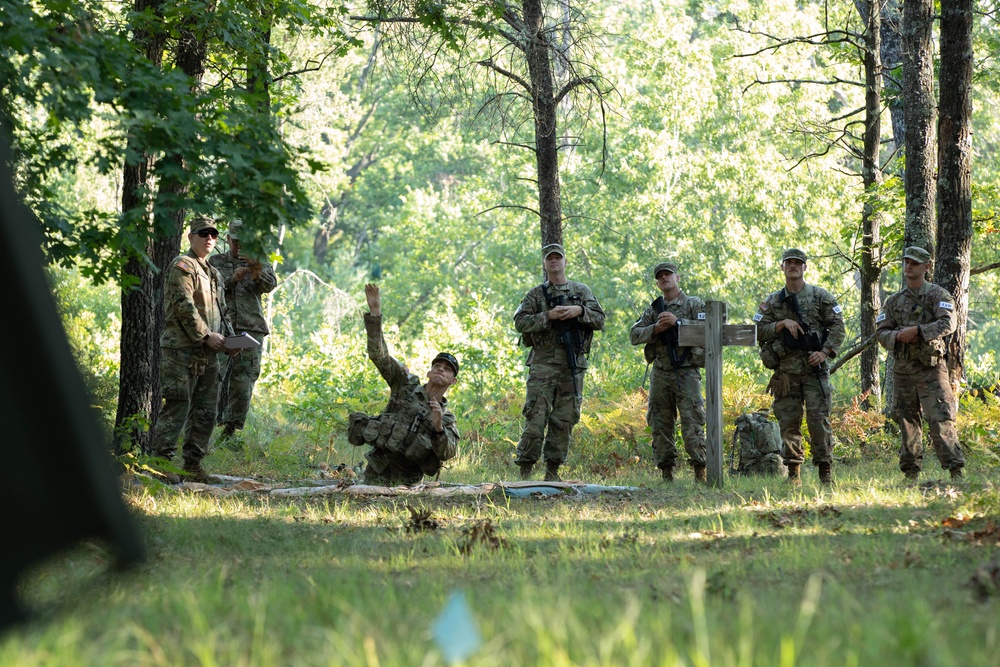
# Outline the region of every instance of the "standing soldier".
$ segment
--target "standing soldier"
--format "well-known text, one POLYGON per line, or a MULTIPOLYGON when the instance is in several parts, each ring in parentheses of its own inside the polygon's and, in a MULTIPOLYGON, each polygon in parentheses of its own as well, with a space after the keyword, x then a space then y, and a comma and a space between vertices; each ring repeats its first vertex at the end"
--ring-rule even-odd
POLYGON ((664 481, 672 481, 677 449, 675 443, 675 423, 679 411, 684 445, 697 482, 706 482, 705 408, 702 396, 700 367, 704 366, 704 347, 680 347, 678 343, 678 326, 705 320, 703 299, 684 294, 679 287, 677 267, 672 261, 655 265, 652 273, 662 294, 648 306, 630 330, 630 340, 633 345, 645 344, 644 357, 652 366, 646 423, 652 428, 652 448, 655 461, 664 481))
POLYGON ((529 370, 526 386, 526 398, 522 412, 525 422, 515 455, 522 479, 529 479, 535 462, 543 455, 546 464, 545 481, 559 481, 558 470, 566 458, 572 429, 580 419, 582 400, 582 388, 593 331, 603 329, 605 314, 587 284, 567 280, 565 252, 560 244, 548 244, 542 248, 543 265, 547 278, 545 282, 529 290, 514 315, 515 328, 522 336, 522 342, 531 349, 526 360, 529 370))
POLYGON ((906 287, 889 297, 876 321, 878 341, 893 357, 894 397, 892 416, 899 426, 901 441, 899 467, 909 481, 917 480, 923 464, 922 417, 927 421, 934 449, 942 468, 950 471, 952 480, 963 478, 964 457, 959 446, 955 423, 955 403, 947 369, 945 337, 956 329, 953 298, 945 288, 924 280, 931 263, 930 252, 912 245, 904 250, 903 269, 906 287))
MULTIPOLYGON (((211 256, 208 262, 218 270, 224 279, 225 295, 229 318, 237 335, 247 333, 259 342, 270 332, 262 310, 261 295, 275 290, 277 283, 275 273, 271 266, 240 254, 240 235, 243 229, 242 220, 234 220, 228 225, 227 238, 230 252, 211 256)), ((255 384, 261 372, 262 347, 246 348, 227 359, 223 370, 217 420, 219 424, 224 426, 223 437, 231 437, 236 431, 244 427, 255 384)))
POLYGON ((781 266, 785 279, 785 287, 769 295, 761 304, 753 319, 757 324, 757 337, 761 359, 767 368, 775 371, 767 388, 774 398, 772 410, 779 423, 784 446, 783 459, 788 468, 789 483, 801 485, 800 466, 804 460, 801 429, 804 403, 813 461, 818 468, 820 482, 825 485, 832 484, 832 437, 829 417, 832 406, 828 360, 836 356, 845 337, 845 329, 840 307, 831 293, 819 287, 805 283, 806 255, 802 250, 786 249, 781 256, 781 266))
MULTIPOLYGON (((218 238, 218 232, 211 218, 197 217, 192 221, 188 237, 191 249, 173 260, 165 276, 163 301, 165 320, 164 329, 160 339, 161 357, 159 370, 163 402, 152 436, 151 448, 155 455, 168 461, 174 456, 179 439, 182 439, 183 470, 191 481, 210 483, 219 481, 204 471, 200 462, 207 455, 209 440, 214 429, 219 390, 219 364, 217 354, 225 350, 225 337, 232 330, 225 316, 225 301, 221 274, 206 261, 218 238)), ((158 477, 172 483, 181 481, 176 474, 164 470, 158 477)))

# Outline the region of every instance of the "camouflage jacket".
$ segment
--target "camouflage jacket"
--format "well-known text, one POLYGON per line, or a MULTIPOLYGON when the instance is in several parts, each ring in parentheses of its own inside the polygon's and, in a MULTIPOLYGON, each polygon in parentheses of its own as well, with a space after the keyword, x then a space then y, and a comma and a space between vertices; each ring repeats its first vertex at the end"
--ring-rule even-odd
POLYGON ((268 325, 263 313, 261 302, 261 295, 273 291, 277 285, 276 275, 270 265, 265 263, 259 264, 259 271, 255 269, 251 274, 238 281, 232 279, 237 268, 249 266, 247 261, 232 257, 230 252, 212 255, 208 262, 220 272, 224 280, 225 298, 228 309, 227 313, 234 329, 239 333, 244 331, 265 335, 269 333, 268 325))
POLYGON ((365 430, 364 441, 376 448, 404 454, 409 459, 419 464, 424 474, 436 474, 442 462, 457 456, 459 436, 455 416, 447 407, 447 398, 442 398, 442 425, 444 433, 436 434, 430 420, 430 399, 420 379, 389 354, 382 331, 381 318, 365 314, 364 321, 367 333, 367 354, 391 389, 388 404, 380 415, 371 418, 365 430))
MULTIPOLYGON (((646 355, 646 360, 664 369, 673 369, 669 346, 664 336, 653 332, 660 312, 670 312, 677 316, 677 325, 705 323, 705 305, 703 300, 697 297, 688 296, 681 292, 676 299, 665 301, 662 296, 652 302, 630 329, 630 341, 632 345, 646 344, 650 346, 646 355)), ((679 357, 684 358, 678 367, 703 366, 703 358, 701 364, 695 363, 699 355, 704 356, 704 347, 678 348, 679 357), (685 354, 684 350, 692 350, 685 354)), ((669 330, 662 332, 667 335, 669 330)))
MULTIPOLYGON (((757 342, 762 346, 769 346, 780 360, 777 370, 792 374, 805 374, 813 372, 813 368, 808 362, 809 352, 789 348, 786 343, 784 332, 776 332, 776 323, 785 319, 799 321, 790 295, 783 288, 771 294, 760 304, 754 317, 757 327, 757 342)), ((833 358, 838 354, 845 337, 845 327, 842 315, 842 310, 831 293, 817 286, 806 284, 796 295, 803 322, 810 330, 819 334, 823 349, 829 358, 833 358)), ((819 368, 829 368, 825 361, 819 368)))
POLYGON ((926 282, 916 289, 904 288, 888 298, 876 320, 876 333, 879 343, 894 356, 895 369, 901 372, 918 370, 922 368, 935 366, 945 360, 946 348, 944 338, 955 330, 956 324, 953 298, 947 290, 936 284, 926 282), (913 325, 920 327, 918 339, 910 344, 897 342, 896 337, 900 330, 913 325))
POLYGON ((580 349, 576 349, 578 368, 586 368, 593 332, 604 328, 605 314, 589 287, 582 283, 569 280, 565 285, 554 285, 548 281, 531 289, 523 299, 514 315, 515 328, 522 336, 522 342, 531 348, 526 361, 527 366, 537 363, 568 366, 565 347, 558 342, 557 333, 548 317, 549 307, 544 296, 547 289, 550 298, 556 300, 561 297, 565 299, 565 305, 578 305, 583 307, 583 316, 564 322, 578 324, 581 335, 580 349))
POLYGON ((226 309, 221 277, 216 269, 190 251, 172 260, 165 279, 163 301, 165 320, 164 329, 160 339, 160 346, 166 348, 200 348, 204 337, 213 332, 228 336, 232 331, 230 323, 224 314, 226 309))

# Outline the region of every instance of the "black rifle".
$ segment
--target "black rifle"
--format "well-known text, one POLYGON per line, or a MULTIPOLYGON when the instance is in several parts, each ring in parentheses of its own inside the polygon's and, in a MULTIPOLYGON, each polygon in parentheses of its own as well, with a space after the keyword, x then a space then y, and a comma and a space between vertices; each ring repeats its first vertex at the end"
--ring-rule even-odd
MULTIPOLYGON (((584 371, 578 364, 578 350, 582 353, 584 345, 583 337, 579 318, 572 318, 568 320, 552 320, 551 325, 556 335, 557 342, 564 347, 568 366, 572 375, 575 395, 578 400, 582 398, 582 388, 576 378, 584 371)), ((565 295, 559 295, 554 297, 550 295, 544 282, 542 288, 543 294, 549 309, 559 306, 568 305, 565 295)))
MULTIPOLYGON (((784 343, 788 349, 804 352, 807 356, 811 353, 823 350, 828 331, 824 330, 823 334, 812 330, 802 315, 798 303, 797 294, 790 294, 786 293, 785 299, 790 301, 792 308, 801 327, 802 332, 798 338, 793 337, 788 330, 784 330, 784 343)), ((818 379, 822 395, 826 399, 826 391, 822 383, 822 372, 821 365, 813 366, 813 373, 818 379)))
MULTIPOLYGON (((681 389, 681 383, 679 369, 687 359, 691 352, 691 347, 685 347, 683 351, 679 351, 679 333, 678 326, 675 322, 675 325, 656 335, 667 347, 671 363, 675 373, 675 378, 679 389, 681 389)), ((658 297, 652 304, 657 315, 667 311, 665 301, 662 297, 658 297)))

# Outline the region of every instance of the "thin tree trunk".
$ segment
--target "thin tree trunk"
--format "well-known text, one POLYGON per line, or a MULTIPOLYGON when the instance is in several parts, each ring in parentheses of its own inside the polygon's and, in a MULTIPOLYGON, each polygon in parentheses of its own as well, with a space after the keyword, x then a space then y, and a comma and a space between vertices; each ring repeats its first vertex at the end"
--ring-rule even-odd
POLYGON ((950 291, 955 301, 957 326, 948 346, 948 368, 954 387, 962 377, 967 336, 967 321, 972 238, 973 234, 971 202, 971 87, 973 63, 972 29, 973 25, 973 0, 941 0, 940 118, 938 127, 939 147, 937 258, 934 281, 950 291))
POLYGON ((935 219, 935 189, 936 151, 934 126, 935 106, 932 40, 933 14, 933 0, 907 0, 903 6, 903 68, 906 133, 905 151, 906 159, 905 179, 906 217, 904 232, 904 247, 916 245, 932 251, 936 228, 935 219))
MULTIPOLYGON (((155 366, 158 350, 155 334, 154 306, 156 302, 153 272, 141 258, 130 258, 124 266, 123 275, 137 279, 135 286, 123 288, 120 299, 122 318, 118 401, 112 445, 116 456, 128 450, 148 451, 150 433, 140 425, 142 420, 155 420, 156 406, 153 401, 153 389, 158 377, 155 366)), ((149 184, 148 176, 152 166, 152 159, 145 151, 145 147, 137 145, 130 137, 126 153, 142 156, 133 163, 126 161, 123 167, 122 212, 124 218, 148 220, 148 200, 144 193, 149 184), (133 216, 128 214, 140 209, 142 214, 133 216)), ((133 42, 152 64, 161 65, 165 35, 153 33, 141 27, 134 27, 133 42)), ((155 16, 162 16, 162 0, 136 0, 134 6, 137 15, 148 11, 155 16)))
POLYGON ((558 158, 557 108, 554 97, 554 79, 549 55, 550 45, 545 30, 541 0, 523 0, 524 19, 528 33, 526 56, 532 87, 536 159, 539 195, 539 213, 541 217, 541 244, 562 243, 561 197, 558 158))
MULTIPOLYGON (((865 191, 870 197, 882 179, 879 165, 881 130, 881 14, 876 9, 878 0, 868 0, 866 46, 864 62, 866 86, 866 120, 864 139, 863 175, 865 191)), ((862 225, 861 288, 860 303, 861 339, 867 341, 875 332, 875 319, 881 307, 879 284, 881 260, 881 216, 867 197, 863 209, 862 225)), ((878 396, 880 391, 879 374, 879 346, 870 346, 861 353, 860 371, 862 392, 866 397, 862 403, 865 410, 871 409, 870 395, 878 396)))

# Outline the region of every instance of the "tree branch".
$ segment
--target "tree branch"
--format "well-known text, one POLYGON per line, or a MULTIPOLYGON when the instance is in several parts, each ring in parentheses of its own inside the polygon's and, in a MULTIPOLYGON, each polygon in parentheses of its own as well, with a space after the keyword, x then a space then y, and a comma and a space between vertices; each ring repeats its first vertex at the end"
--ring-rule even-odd
POLYGON ((831 376, 834 373, 848 361, 859 354, 877 341, 877 335, 875 333, 866 340, 859 343, 845 352, 842 352, 838 357, 836 363, 831 366, 830 371, 831 376))

